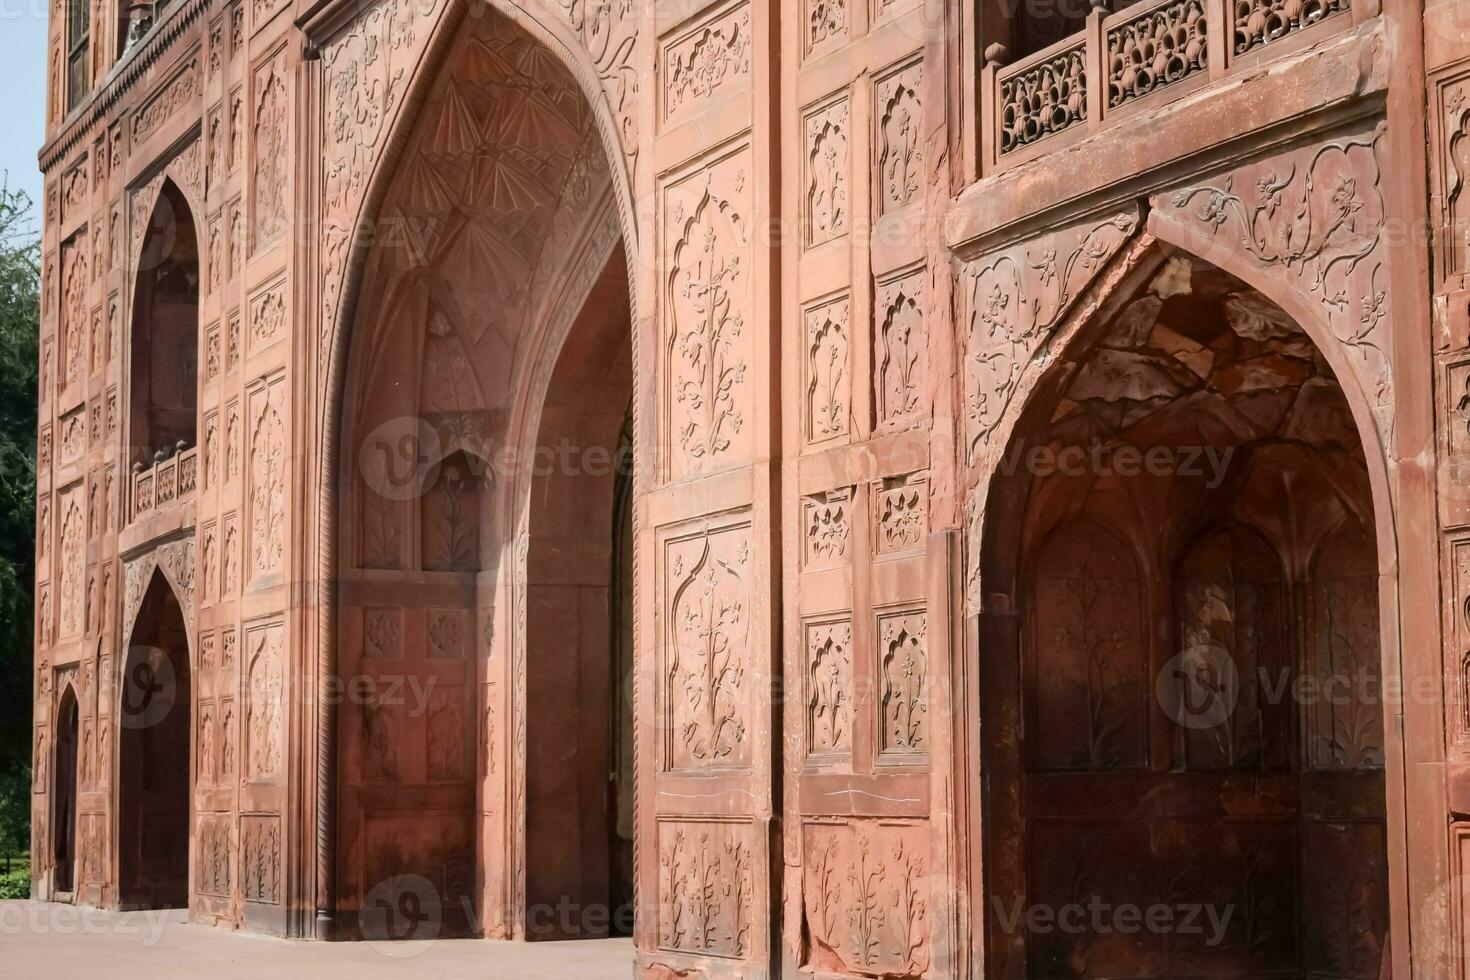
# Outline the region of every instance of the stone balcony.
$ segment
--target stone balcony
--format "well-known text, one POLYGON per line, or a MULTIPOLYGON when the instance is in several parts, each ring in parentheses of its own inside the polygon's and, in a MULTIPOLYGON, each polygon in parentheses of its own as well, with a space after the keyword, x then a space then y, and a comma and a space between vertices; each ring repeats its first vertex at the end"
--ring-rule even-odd
POLYGON ((1005 47, 992 44, 986 51, 980 93, 982 167, 987 174, 1003 171, 1101 129, 1117 117, 1157 108, 1278 52, 1352 22, 1352 3, 1346 0, 1146 0, 1110 14, 1104 5, 1092 9, 1083 31, 1010 64, 1005 47))
POLYGON ((140 463, 134 463, 129 513, 129 523, 135 522, 145 515, 171 506, 176 502, 190 499, 197 487, 198 467, 198 447, 191 447, 178 450, 168 458, 156 461, 149 468, 140 463))

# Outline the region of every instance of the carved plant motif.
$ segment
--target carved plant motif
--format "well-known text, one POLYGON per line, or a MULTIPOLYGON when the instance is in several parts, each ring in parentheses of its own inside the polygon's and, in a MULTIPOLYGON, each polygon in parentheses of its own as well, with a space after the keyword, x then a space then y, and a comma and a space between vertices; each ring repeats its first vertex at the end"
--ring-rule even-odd
POLYGON ((254 247, 258 250, 267 249, 283 238, 288 224, 288 189, 290 152, 289 143, 289 109, 284 73, 284 63, 279 60, 272 62, 256 80, 256 90, 259 94, 256 106, 253 144, 255 155, 253 179, 255 224, 254 247))
POLYGON ((895 425, 904 423, 921 413, 926 392, 926 336, 923 317, 923 288, 922 269, 879 284, 875 295, 876 337, 875 389, 879 425, 895 425))
POLYGON ((806 630, 808 681, 807 710, 807 741, 809 754, 816 755, 851 752, 852 683, 852 631, 850 619, 836 622, 809 624, 806 630))
POLYGON ((807 181, 805 196, 808 246, 822 244, 846 233, 849 219, 848 200, 849 150, 848 137, 849 103, 843 98, 806 117, 805 125, 807 181))
POLYGON ((882 751, 904 753, 925 751, 928 747, 927 615, 922 611, 881 615, 879 621, 879 636, 883 675, 882 714, 884 724, 882 736, 882 751))
POLYGON ((671 766, 676 769, 742 765, 747 761, 748 743, 744 717, 743 683, 749 654, 749 588, 743 566, 748 546, 744 528, 705 535, 675 558, 672 573, 675 589, 670 607, 671 648, 668 669, 668 710, 671 715, 671 766), (683 567, 688 556, 694 560, 683 567))
POLYGON ((845 297, 808 310, 805 316, 807 339, 807 382, 806 386, 807 434, 812 443, 847 434, 851 395, 851 385, 849 373, 849 300, 845 297))
POLYGON ((283 423, 275 403, 276 393, 272 390, 260 394, 251 445, 250 501, 251 507, 251 571, 253 576, 275 574, 281 566, 286 518, 284 469, 285 463, 285 436, 283 423))
POLYGON ((1026 367, 1037 357, 1064 312, 1138 226, 1136 214, 1120 214, 1094 225, 1084 225, 1066 229, 1037 245, 1019 246, 985 259, 970 271, 969 316, 965 357, 965 392, 968 451, 971 462, 987 443, 1012 401, 1026 367))
POLYGON ((807 564, 841 560, 847 556, 850 537, 850 508, 852 500, 852 488, 842 488, 806 498, 804 502, 804 521, 805 555, 807 564))
POLYGON ((252 782, 274 779, 280 772, 281 754, 283 693, 280 658, 283 626, 274 625, 253 631, 248 684, 248 777, 252 782))
POLYGON ((876 550, 879 554, 902 551, 921 546, 927 530, 927 481, 920 476, 887 482, 876 491, 875 507, 876 515, 876 550))
POLYGON ((923 182, 922 97, 922 63, 917 62, 881 79, 876 85, 874 115, 876 130, 874 142, 879 184, 879 215, 904 207, 914 200, 923 182))
POLYGON ((79 488, 62 497, 62 517, 60 535, 60 587, 59 592, 60 636, 68 637, 81 633, 83 628, 86 530, 82 512, 83 497, 79 488))
POLYGON ((260 904, 280 904, 279 885, 281 846, 279 817, 271 816, 241 816, 242 839, 241 854, 241 889, 245 901, 260 904))
POLYGON ((437 688, 431 698, 428 713, 428 777, 433 780, 450 781, 463 779, 467 768, 465 762, 465 708, 463 690, 457 685, 437 688))
POLYGON ((396 782, 399 777, 398 743, 401 724, 395 706, 387 703, 375 685, 372 692, 364 699, 361 712, 362 730, 363 778, 370 782, 396 782))
POLYGON ((830 40, 835 41, 848 35, 846 0, 808 0, 807 27, 807 52, 812 52, 830 40))
POLYGON ((748 954, 751 940, 753 887, 752 854, 740 831, 722 824, 706 824, 677 829, 660 847, 660 946, 666 949, 729 958, 742 958, 748 954))
POLYGON ((665 116, 669 117, 688 106, 707 99, 728 82, 749 75, 751 64, 750 10, 748 4, 742 2, 668 45, 664 50, 665 116))
POLYGON ((732 449, 732 441, 744 423, 742 408, 746 366, 742 336, 747 287, 742 261, 746 246, 744 216, 734 197, 743 195, 744 173, 738 170, 728 183, 711 172, 705 174, 703 191, 686 214, 681 206, 672 217, 677 234, 673 243, 668 280, 671 380, 675 408, 672 428, 689 467, 696 470, 732 449))

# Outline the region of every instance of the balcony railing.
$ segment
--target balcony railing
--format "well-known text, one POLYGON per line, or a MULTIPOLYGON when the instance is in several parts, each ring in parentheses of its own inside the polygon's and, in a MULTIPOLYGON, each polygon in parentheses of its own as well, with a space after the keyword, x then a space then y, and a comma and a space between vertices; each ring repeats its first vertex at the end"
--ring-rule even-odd
POLYGON ((173 502, 191 496, 196 489, 198 470, 198 447, 179 450, 169 458, 156 461, 149 468, 140 463, 134 464, 130 520, 135 520, 146 514, 166 507, 173 502))
POLYGON ((1221 77, 1243 60, 1256 60, 1258 51, 1302 34, 1349 11, 1351 0, 1146 0, 1110 14, 1103 0, 1097 0, 1081 32, 1012 63, 1003 45, 992 45, 986 50, 981 82, 982 172, 989 173, 1011 167, 1098 129, 1109 116, 1181 97, 1209 80, 1221 77))

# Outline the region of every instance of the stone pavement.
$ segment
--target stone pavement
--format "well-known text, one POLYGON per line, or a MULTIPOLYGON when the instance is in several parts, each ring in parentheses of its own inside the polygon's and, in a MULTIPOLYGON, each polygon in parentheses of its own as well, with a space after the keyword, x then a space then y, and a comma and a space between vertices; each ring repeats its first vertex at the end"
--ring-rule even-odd
POLYGON ((633 944, 627 939, 529 944, 468 940, 384 944, 295 942, 242 934, 190 923, 183 911, 119 913, 32 901, 0 901, 0 977, 64 980, 91 975, 116 980, 164 980, 168 978, 219 980, 274 978, 345 978, 367 980, 429 976, 437 980, 481 978, 488 980, 625 980, 632 976, 633 944))

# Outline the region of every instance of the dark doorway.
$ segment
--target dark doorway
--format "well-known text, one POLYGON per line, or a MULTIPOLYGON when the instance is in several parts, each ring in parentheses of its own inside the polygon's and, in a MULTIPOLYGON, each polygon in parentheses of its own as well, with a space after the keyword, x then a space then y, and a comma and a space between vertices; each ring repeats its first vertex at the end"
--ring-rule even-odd
POLYGON ((78 705, 74 689, 68 685, 63 695, 58 712, 54 773, 53 802, 54 889, 58 899, 67 900, 75 888, 77 816, 78 705))
POLYGON ((120 678, 119 837, 120 904, 124 908, 187 908, 189 893, 189 848, 191 821, 191 680, 187 630, 177 596, 161 572, 155 571, 138 613, 120 678))

